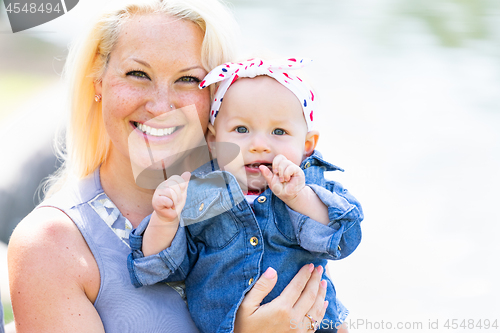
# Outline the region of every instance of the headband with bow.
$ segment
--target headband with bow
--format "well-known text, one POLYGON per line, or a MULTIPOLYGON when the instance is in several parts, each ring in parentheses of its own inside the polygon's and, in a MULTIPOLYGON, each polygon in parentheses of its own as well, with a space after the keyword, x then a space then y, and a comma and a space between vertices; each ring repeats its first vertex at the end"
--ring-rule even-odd
POLYGON ((224 96, 229 87, 233 83, 240 77, 254 78, 259 75, 266 75, 275 79, 294 93, 301 103, 307 125, 309 131, 313 129, 314 92, 299 77, 288 73, 288 70, 301 68, 313 61, 309 59, 298 59, 292 58, 284 60, 276 60, 268 61, 257 58, 254 58, 243 62, 233 63, 232 62, 223 64, 209 72, 199 86, 200 90, 216 82, 222 82, 215 93, 214 99, 212 103, 210 115, 210 120, 213 126, 224 96))

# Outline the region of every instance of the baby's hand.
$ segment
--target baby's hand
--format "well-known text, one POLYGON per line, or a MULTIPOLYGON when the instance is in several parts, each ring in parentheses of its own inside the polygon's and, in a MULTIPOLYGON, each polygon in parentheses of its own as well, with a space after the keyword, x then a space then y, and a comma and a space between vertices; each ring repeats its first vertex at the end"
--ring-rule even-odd
POLYGON ((152 220, 156 219, 160 222, 168 223, 179 222, 179 216, 185 204, 188 185, 191 174, 189 172, 185 172, 180 176, 176 175, 169 178, 158 186, 153 197, 152 203, 154 210, 152 220))
POLYGON ((259 168, 273 193, 281 199, 285 203, 296 198, 299 193, 305 186, 305 176, 302 169, 282 155, 277 155, 274 159, 272 165, 272 172, 266 167, 262 165, 259 168))
POLYGON ((144 233, 143 239, 142 250, 145 256, 156 254, 170 246, 179 226, 179 217, 186 201, 188 184, 191 174, 185 171, 181 176, 172 176, 158 186, 153 196, 152 203, 154 210, 149 223, 144 233))

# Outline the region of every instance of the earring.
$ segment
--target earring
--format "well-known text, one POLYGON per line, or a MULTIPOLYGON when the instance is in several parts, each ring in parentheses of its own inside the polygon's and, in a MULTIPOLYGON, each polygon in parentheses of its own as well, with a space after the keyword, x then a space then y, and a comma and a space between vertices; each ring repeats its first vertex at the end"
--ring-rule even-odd
POLYGON ((174 105, 172 104, 170 104, 170 108, 173 109, 174 107, 174 105))
POLYGON ((102 97, 102 95, 98 94, 96 94, 94 98, 95 102, 99 103, 101 101, 102 97))

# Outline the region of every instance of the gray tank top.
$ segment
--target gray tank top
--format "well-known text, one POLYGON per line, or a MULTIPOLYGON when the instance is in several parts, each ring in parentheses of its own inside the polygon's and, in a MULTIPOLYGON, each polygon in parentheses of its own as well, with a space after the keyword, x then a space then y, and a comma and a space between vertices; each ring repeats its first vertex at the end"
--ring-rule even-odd
POLYGON ((136 333, 198 332, 191 318, 186 305, 179 293, 166 284, 160 284, 135 288, 131 283, 127 266, 127 258, 130 252, 128 244, 128 234, 131 228, 130 223, 118 211, 104 193, 100 183, 99 168, 94 173, 79 181, 73 185, 69 185, 42 203, 39 207, 51 206, 59 209, 66 213, 77 226, 87 243, 98 265, 100 276, 100 287, 94 306, 99 314, 104 326, 106 333, 123 333, 127 332, 136 333))

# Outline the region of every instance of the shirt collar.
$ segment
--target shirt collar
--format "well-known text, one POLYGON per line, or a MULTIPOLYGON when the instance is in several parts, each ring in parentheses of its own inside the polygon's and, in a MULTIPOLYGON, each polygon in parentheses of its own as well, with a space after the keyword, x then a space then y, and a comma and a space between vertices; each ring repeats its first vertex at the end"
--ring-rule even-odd
POLYGON ((321 168, 325 171, 343 171, 345 170, 328 162, 323 159, 322 155, 318 150, 314 150, 313 154, 310 155, 310 156, 303 160, 300 166, 302 169, 306 169, 312 166, 323 167, 321 168))

